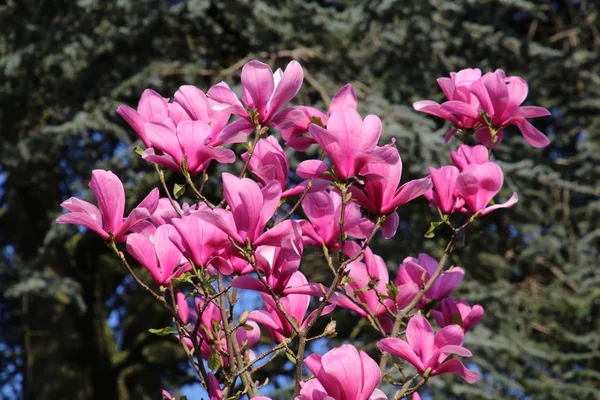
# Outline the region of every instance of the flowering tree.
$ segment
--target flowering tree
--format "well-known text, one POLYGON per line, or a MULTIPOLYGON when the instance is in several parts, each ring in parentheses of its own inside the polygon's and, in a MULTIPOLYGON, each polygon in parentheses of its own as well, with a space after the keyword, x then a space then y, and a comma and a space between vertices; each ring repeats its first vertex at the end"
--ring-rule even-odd
MULTIPOLYGON (((99 206, 72 197, 61 205, 70 212, 58 217, 58 223, 77 224, 94 231, 111 247, 135 280, 171 313, 174 327, 154 330, 156 334, 175 334, 211 399, 242 398, 266 399, 252 374, 281 353, 295 364, 294 398, 301 400, 398 399, 414 394, 437 374, 454 374, 473 384, 480 374, 466 367, 460 358, 472 355, 463 345, 464 337, 483 318, 484 308, 450 296, 465 276, 465 269, 446 264, 473 221, 499 209, 514 206, 519 199, 516 193, 501 204, 495 198, 503 185, 503 171, 493 160, 493 149, 501 143, 505 127, 516 124, 532 147, 545 147, 549 140, 526 120, 549 114, 544 108, 521 106, 527 94, 527 83, 500 70, 482 75, 480 70, 465 70, 437 80, 449 101, 442 104, 426 101, 415 102, 414 109, 447 119, 455 126, 445 137, 458 136, 463 143, 450 154, 454 165, 430 167, 428 176, 401 184, 402 161, 395 141, 379 146, 383 123, 376 115, 361 116, 357 111, 357 99, 352 85, 343 86, 332 100, 327 113, 308 106, 285 107, 301 89, 304 70, 296 60, 274 73, 268 65, 252 60, 242 68, 242 99, 222 81, 205 92, 193 86, 181 86, 172 102, 149 89, 142 94, 137 109, 122 105, 117 110, 147 147, 138 151, 143 159, 155 165, 166 198, 155 189, 124 219, 125 195, 122 182, 111 171, 93 170, 90 185, 99 206), (386 239, 394 237, 400 225, 399 207, 423 195, 428 200, 433 220, 425 237, 433 237, 438 226, 447 225, 450 235, 440 260, 425 254, 405 257, 392 283, 384 260, 369 247, 379 232, 386 239), (335 335, 335 322, 329 315, 335 307, 345 308, 366 319, 379 334, 378 353, 370 355, 348 343, 321 354, 304 355, 308 342, 335 335), (222 202, 210 202, 204 192, 210 163, 240 163, 239 174, 222 173, 222 202), (331 273, 327 281, 310 283, 301 270, 305 246, 317 247, 331 273), (258 291, 264 309, 246 309, 234 315, 234 307, 242 307, 238 289, 258 291), (315 145, 321 156, 301 162, 293 172, 283 146, 302 152, 315 145), (148 271, 153 282, 144 282, 132 268, 122 248, 148 271), (183 175, 186 184, 168 188, 162 167, 183 175), (272 340, 272 347, 261 354, 252 350, 263 334, 272 340), (179 204, 178 198, 189 188, 196 198, 193 204, 179 204), (239 155, 227 146, 245 142, 248 151, 239 155), (379 387, 384 379, 397 389, 385 394, 379 387), (314 328, 319 319, 330 320, 322 332, 314 328), (291 185, 290 171, 305 181, 291 185), (483 144, 470 146, 472 139, 483 144)), ((174 398, 165 390, 163 397, 174 398)))

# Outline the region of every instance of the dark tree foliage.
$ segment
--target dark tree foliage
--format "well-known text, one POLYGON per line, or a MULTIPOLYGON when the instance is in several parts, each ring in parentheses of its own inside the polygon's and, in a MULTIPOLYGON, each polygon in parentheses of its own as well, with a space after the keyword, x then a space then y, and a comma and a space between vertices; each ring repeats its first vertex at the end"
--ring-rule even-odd
MULTIPOLYGON (((600 399, 600 98, 600 5, 592 0, 345 1, 75 0, 0 0, 0 227, 0 398, 49 399, 156 399, 162 387, 175 388, 192 381, 184 355, 173 338, 150 335, 146 329, 168 325, 169 318, 147 294, 137 288, 97 236, 52 222, 60 214, 59 203, 72 195, 89 197, 86 186, 93 168, 113 169, 126 184, 129 205, 136 203, 157 183, 155 171, 135 155, 135 135, 114 112, 119 103, 135 104, 143 89, 150 87, 169 97, 181 84, 194 84, 204 89, 221 80, 237 85, 242 64, 255 57, 278 67, 297 58, 307 70, 305 84, 296 102, 324 105, 343 83, 351 81, 359 92, 361 112, 378 114, 384 121, 384 141, 395 138, 404 160, 404 180, 427 175, 426 166, 448 163, 448 150, 458 144, 443 145, 442 136, 448 126, 411 110, 413 100, 443 98, 435 79, 462 68, 505 69, 509 75, 521 75, 530 83, 529 103, 549 108, 554 115, 534 122, 553 139, 550 147, 538 151, 527 146, 518 132, 509 131, 495 155, 505 172, 504 200, 515 190, 522 198, 516 208, 487 215, 466 239, 453 259, 467 270, 467 279, 459 289, 469 302, 482 304, 487 312, 482 324, 466 338, 484 378, 470 386, 453 377, 432 379, 428 387, 434 399, 600 399)), ((422 237, 434 215, 422 200, 404 208, 400 232, 393 242, 381 242, 377 249, 388 262, 392 276, 402 258, 424 251, 439 255, 448 234, 441 229, 433 240, 422 237)), ((367 343, 376 337, 374 331, 344 312, 337 312, 339 339, 367 343)), ((283 356, 261 378, 269 377, 280 398, 290 398, 286 382, 275 377, 288 367, 283 356)), ((306 272, 313 277, 324 276, 317 263, 306 272)))

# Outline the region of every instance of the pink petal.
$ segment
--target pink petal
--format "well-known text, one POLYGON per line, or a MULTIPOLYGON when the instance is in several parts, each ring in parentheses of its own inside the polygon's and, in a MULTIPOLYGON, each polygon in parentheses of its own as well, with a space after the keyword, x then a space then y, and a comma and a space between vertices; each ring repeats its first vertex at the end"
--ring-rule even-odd
POLYGON ((85 213, 79 212, 72 212, 62 215, 56 219, 56 222, 62 224, 70 224, 79 225, 87 228, 99 234, 102 238, 106 240, 110 237, 108 233, 104 231, 97 221, 90 215, 85 213))
POLYGON ((208 100, 204 92, 195 86, 189 85, 184 85, 178 89, 174 96, 176 102, 180 104, 193 120, 202 121, 209 123, 210 119, 208 115, 208 100))
POLYGON ((287 66, 277 86, 272 94, 272 97, 269 102, 267 119, 274 115, 274 113, 287 103, 297 94, 301 87, 303 82, 303 71, 301 66, 297 61, 293 60, 287 66))
POLYGON ((220 82, 220 83, 210 88, 207 94, 207 98, 214 100, 216 104, 212 106, 213 110, 222 111, 226 110, 238 116, 247 117, 248 114, 245 108, 233 92, 225 82, 220 82))
POLYGON ((137 108, 140 115, 146 119, 146 121, 154 121, 159 122, 168 117, 168 113, 167 100, 155 91, 151 89, 146 89, 142 94, 137 108))
POLYGON ((174 128, 163 123, 147 122, 145 125, 145 132, 153 146, 172 157, 179 165, 183 159, 183 156, 177 134, 174 128))
POLYGON ((326 163, 322 161, 318 160, 306 160, 299 164, 296 171, 297 175, 301 177, 306 179, 313 178, 323 178, 325 177, 324 173, 328 171, 328 167, 326 163))
POLYGON ((520 77, 515 76, 513 77, 508 77, 505 81, 506 86, 508 91, 508 107, 509 109, 518 107, 526 99, 528 92, 528 86, 525 80, 520 77))
POLYGON ((205 146, 204 144, 210 136, 210 127, 206 122, 200 121, 185 121, 178 124, 177 129, 177 135, 182 150, 187 159, 186 163, 189 171, 194 171, 206 160, 202 151, 205 146))
POLYGON ((381 135, 382 129, 382 123, 379 117, 375 115, 371 114, 366 117, 363 122, 363 133, 361 136, 361 144, 359 149, 363 151, 368 151, 372 149, 376 146, 381 135))
POLYGON ((241 80, 245 91, 251 97, 243 99, 247 106, 258 111, 261 121, 267 117, 267 103, 273 94, 274 88, 274 82, 273 73, 271 69, 268 65, 258 61, 252 60, 243 66, 241 76, 241 80))
POLYGON ((329 107, 328 116, 329 116, 345 107, 348 107, 355 110, 357 109, 357 97, 354 89, 352 85, 348 83, 342 87, 332 99, 329 107))
POLYGON ((159 285, 163 279, 159 270, 157 257, 152 242, 146 237, 140 234, 134 233, 128 236, 126 244, 127 252, 132 256, 145 268, 149 271, 154 281, 159 285))
POLYGON ((479 115, 476 109, 469 104, 459 101, 452 100, 446 102, 441 105, 441 109, 448 112, 453 114, 459 116, 467 117, 473 119, 478 119, 479 115))
POLYGON ((423 360, 428 360, 431 356, 434 344, 434 337, 433 330, 426 318, 421 315, 414 315, 409 321, 407 325, 406 334, 407 342, 419 357, 423 360))
POLYGON ((434 342, 435 346, 439 349, 449 345, 460 346, 463 344, 464 338, 464 333, 459 325, 450 325, 443 328, 435 334, 434 338, 434 342))
POLYGON ((397 212, 393 212, 387 216, 386 220, 382 226, 382 234, 386 239, 390 239, 395 235, 399 225, 399 216, 397 212))
POLYGON ((390 354, 394 356, 405 360, 412 364, 418 371, 422 373, 424 369, 423 363, 409 344, 402 340, 397 338, 386 338, 378 341, 378 346, 381 350, 390 354))
POLYGON ((472 383, 476 382, 479 377, 479 373, 467 369, 462 362, 457 359, 450 359, 441 364, 439 367, 432 371, 431 375, 433 376, 445 373, 452 373, 456 374, 460 376, 467 382, 472 384, 472 383))
POLYGON ((410 181, 401 186, 395 193, 393 198, 389 204, 381 211, 384 212, 388 209, 394 209, 422 195, 425 191, 429 190, 432 186, 432 180, 429 176, 424 178, 418 179, 410 181))
POLYGON ((327 375, 328 379, 319 379, 319 380, 329 395, 337 399, 346 398, 351 399, 359 393, 362 386, 362 372, 358 365, 360 361, 360 355, 354 346, 350 345, 342 345, 341 347, 332 349, 321 358, 322 368, 323 372, 327 375))
POLYGON ((121 226, 125 207, 125 194, 123 185, 117 176, 112 172, 98 169, 93 171, 91 180, 89 186, 97 199, 98 203, 98 207, 102 216, 102 226, 104 231, 108 231, 117 232, 121 226))
POLYGON ((516 113, 515 117, 530 118, 535 118, 539 117, 550 116, 551 112, 543 107, 531 106, 523 106, 518 108, 515 112, 516 113))
POLYGON ((260 292, 269 293, 269 292, 262 282, 257 278, 249 276, 241 276, 236 278, 232 282, 232 287, 242 289, 255 290, 260 292))
POLYGON ((515 191, 511 196, 506 202, 487 207, 481 212, 481 215, 484 216, 497 209, 504 208, 509 208, 515 205, 518 201, 518 195, 515 191))
POLYGON ((137 111, 130 107, 125 105, 119 105, 116 111, 131 127, 138 135, 146 147, 151 147, 151 143, 145 134, 144 126, 146 119, 140 115, 137 111))
POLYGON ((532 146, 536 148, 542 148, 548 146, 550 143, 550 139, 541 132, 530 123, 523 119, 524 120, 519 120, 515 123, 523 135, 526 141, 532 146))
POLYGON ((360 400, 368 400, 371 396, 371 395, 379 385, 381 381, 381 372, 377 363, 363 351, 359 351, 362 370, 362 380, 363 382, 362 389, 358 398, 360 400))

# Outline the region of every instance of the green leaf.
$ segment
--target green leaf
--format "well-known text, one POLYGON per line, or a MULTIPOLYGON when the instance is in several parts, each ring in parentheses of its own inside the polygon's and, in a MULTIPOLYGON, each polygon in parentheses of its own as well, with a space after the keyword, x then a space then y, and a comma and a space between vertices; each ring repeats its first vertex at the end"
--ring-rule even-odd
POLYGON ((441 221, 435 221, 430 223, 430 226, 428 230, 424 235, 425 238, 431 238, 435 237, 435 229, 439 226, 445 222, 441 221))
POLYGON ((214 352, 209 356, 208 363, 209 368, 214 371, 218 370, 222 366, 222 362, 221 358, 217 352, 214 352))
POLYGON ((148 332, 159 336, 166 336, 172 334, 176 334, 177 332, 173 327, 169 326, 166 327, 157 329, 152 328, 148 330, 148 332))
POLYGON ((287 351, 285 351, 285 354, 288 360, 295 364, 296 364, 296 359, 292 353, 287 351))
POLYGON ((181 197, 185 192, 185 185, 186 184, 182 185, 175 183, 173 192, 175 200, 181 197))
POLYGON ((171 279, 172 282, 183 283, 183 282, 188 283, 193 283, 192 281, 192 277, 195 276, 193 273, 188 271, 179 276, 179 277, 171 279))

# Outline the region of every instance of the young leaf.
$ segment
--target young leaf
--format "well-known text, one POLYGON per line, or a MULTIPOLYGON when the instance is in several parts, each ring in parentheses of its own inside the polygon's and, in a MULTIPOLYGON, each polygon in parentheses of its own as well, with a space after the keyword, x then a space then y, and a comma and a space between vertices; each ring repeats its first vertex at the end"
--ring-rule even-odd
POLYGON ((173 192, 175 200, 182 196, 185 192, 185 185, 186 184, 182 185, 175 183, 173 192))
POLYGON ((164 336, 172 334, 176 334, 177 332, 173 327, 167 326, 167 327, 156 329, 152 328, 148 330, 148 332, 159 336, 164 336))

